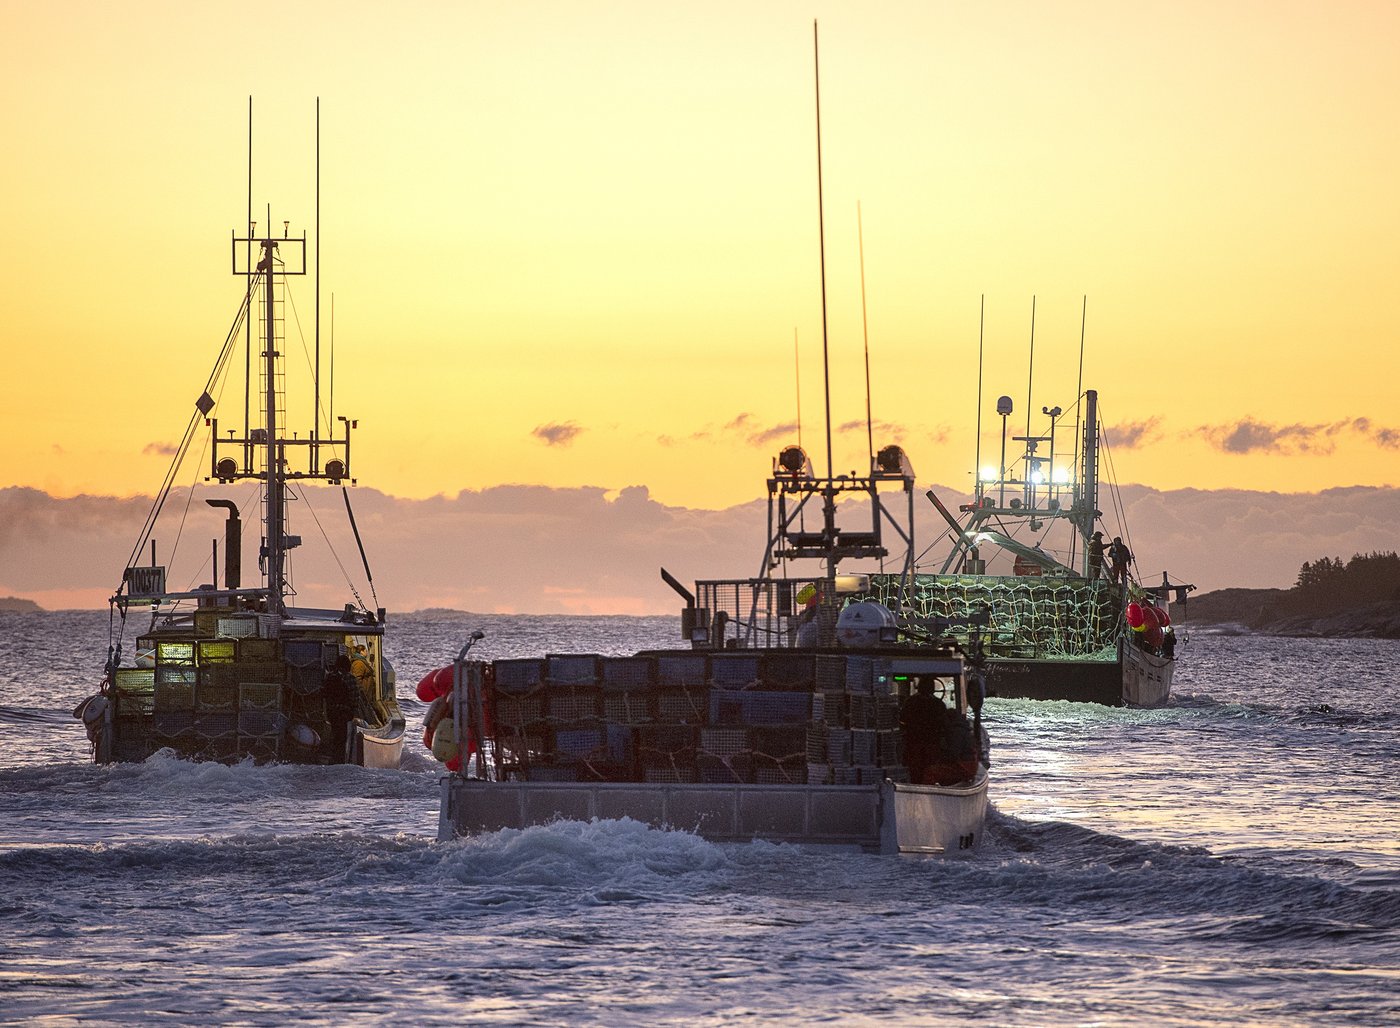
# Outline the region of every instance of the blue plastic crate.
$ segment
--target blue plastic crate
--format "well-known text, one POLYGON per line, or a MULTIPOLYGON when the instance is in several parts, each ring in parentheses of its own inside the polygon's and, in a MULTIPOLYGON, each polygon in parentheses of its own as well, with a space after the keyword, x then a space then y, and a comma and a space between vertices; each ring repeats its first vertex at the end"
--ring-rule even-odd
POLYGON ((606 735, 601 727, 583 728, 559 729, 554 732, 554 748, 557 759, 562 762, 597 759, 606 753, 606 735))
POLYGON ((602 657, 599 663, 599 675, 603 688, 608 691, 622 692, 636 690, 648 690, 654 687, 656 682, 656 663, 654 659, 646 657, 602 657))
POLYGON ((600 658, 596 655, 549 655, 546 659, 545 679, 550 686, 592 686, 598 683, 598 665, 600 658))
POLYGON ((745 721, 752 725, 777 725, 806 723, 812 719, 813 695, 804 693, 774 692, 765 691, 744 693, 745 707, 745 721))
POLYGON ((710 676, 712 684, 716 689, 739 690, 754 688, 760 683, 760 654, 714 654, 710 660, 710 676))
POLYGON ((668 689, 706 686, 708 674, 708 658, 704 653, 697 654, 673 654, 656 657, 656 674, 658 687, 668 689))
POLYGON ((536 658, 502 659, 493 662, 494 684, 497 692, 515 694, 527 693, 539 687, 543 683, 544 661, 536 658))

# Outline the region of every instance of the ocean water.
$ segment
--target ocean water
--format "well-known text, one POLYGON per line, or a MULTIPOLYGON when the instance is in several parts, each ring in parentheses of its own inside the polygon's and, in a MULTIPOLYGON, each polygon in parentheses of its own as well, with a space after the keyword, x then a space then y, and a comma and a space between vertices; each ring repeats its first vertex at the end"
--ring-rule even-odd
MULTIPOLYGON (((1400 1017, 1400 643, 1286 640, 1188 630, 1173 704, 1152 712, 1026 701, 989 701, 985 719, 994 741, 989 832, 971 859, 901 858, 821 852, 758 842, 723 846, 629 822, 569 823, 437 844, 438 768, 415 741, 400 770, 198 765, 158 755, 139 765, 95 767, 71 709, 98 681, 108 639, 105 613, 0 614, 0 1022, 58 1024, 415 1024, 656 1025, 660 1024, 1397 1025, 1400 1017)), ((417 615, 394 618, 389 647, 412 728, 424 712, 412 689, 423 672, 448 662, 472 628, 488 632, 477 652, 489 658, 565 651, 619 653, 677 642, 676 619, 417 615)))

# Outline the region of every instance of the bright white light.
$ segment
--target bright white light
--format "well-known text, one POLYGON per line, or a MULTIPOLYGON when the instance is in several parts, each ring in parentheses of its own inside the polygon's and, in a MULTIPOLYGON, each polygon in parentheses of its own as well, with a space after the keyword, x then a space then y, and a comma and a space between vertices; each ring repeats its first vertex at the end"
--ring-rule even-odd
POLYGON ((1071 474, 1070 469, 1062 467, 1056 468, 1053 474, 1053 481, 1057 484, 1068 484, 1071 480, 1071 474))
POLYGON ((998 480, 999 472, 996 467, 988 466, 984 466, 980 471, 980 480, 984 482, 993 482, 998 480))
POLYGON ((1043 472, 1038 469, 1031 472, 1030 477, 1030 482, 1034 484, 1043 484, 1045 477, 1043 472))

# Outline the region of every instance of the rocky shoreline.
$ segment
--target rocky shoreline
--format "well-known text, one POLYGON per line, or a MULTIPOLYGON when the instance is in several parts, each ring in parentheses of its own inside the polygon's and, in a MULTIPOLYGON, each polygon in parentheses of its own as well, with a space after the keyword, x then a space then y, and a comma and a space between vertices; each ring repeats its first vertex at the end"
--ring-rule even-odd
POLYGON ((1290 591, 1277 589, 1226 589, 1190 598, 1185 611, 1185 623, 1189 625, 1238 625, 1258 634, 1312 638, 1369 638, 1400 639, 1400 599, 1314 614, 1276 614, 1279 603, 1290 591))

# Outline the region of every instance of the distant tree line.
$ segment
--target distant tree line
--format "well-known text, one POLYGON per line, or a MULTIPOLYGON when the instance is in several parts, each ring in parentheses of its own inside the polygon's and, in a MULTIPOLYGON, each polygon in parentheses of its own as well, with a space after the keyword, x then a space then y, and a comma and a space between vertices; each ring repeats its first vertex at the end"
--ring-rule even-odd
POLYGON ((1395 552, 1356 554, 1348 561, 1324 557, 1314 562, 1306 562, 1301 566, 1295 586, 1285 594, 1278 605, 1280 614, 1321 614, 1326 612, 1363 606, 1389 600, 1400 600, 1400 556, 1395 552))

